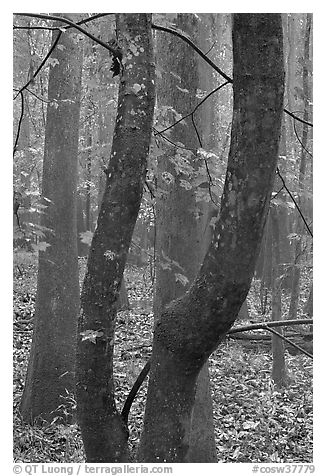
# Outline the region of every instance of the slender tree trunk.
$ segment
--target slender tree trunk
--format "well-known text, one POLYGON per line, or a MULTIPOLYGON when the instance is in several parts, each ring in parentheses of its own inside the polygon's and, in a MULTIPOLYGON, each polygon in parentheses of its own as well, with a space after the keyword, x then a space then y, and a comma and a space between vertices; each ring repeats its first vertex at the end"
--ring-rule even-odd
MULTIPOLYGON (((301 276, 300 263, 302 256, 302 235, 304 228, 301 216, 298 215, 297 219, 296 228, 297 240, 295 241, 294 262, 293 269, 292 288, 290 305, 288 315, 288 319, 294 319, 296 318, 299 301, 300 291, 300 278, 301 276)), ((303 66, 303 74, 302 78, 304 101, 304 120, 308 121, 309 96, 308 69, 307 64, 309 60, 310 42, 310 38, 312 18, 311 14, 307 14, 304 50, 304 57, 305 63, 303 66)), ((308 139, 308 126, 303 123, 302 140, 302 146, 299 173, 299 191, 298 204, 300 208, 304 206, 304 201, 303 197, 306 166, 306 151, 308 139)))
POLYGON ((97 224, 91 246, 82 294, 82 308, 79 325, 77 360, 77 408, 78 418, 88 462, 123 462, 129 459, 127 441, 128 433, 124 423, 116 408, 114 395, 113 364, 114 337, 117 302, 129 247, 141 200, 148 155, 154 106, 154 73, 150 14, 116 14, 117 33, 122 52, 123 69, 120 73, 120 80, 116 123, 110 160, 106 172, 107 179, 97 224))
POLYGON ((155 326, 151 367, 143 431, 140 444, 140 461, 151 462, 185 462, 189 448, 191 423, 198 373, 210 354, 219 344, 234 322, 249 290, 268 209, 277 160, 283 102, 284 81, 282 24, 280 14, 235 14, 233 23, 234 87, 234 109, 230 151, 219 220, 216 226, 211 243, 198 276, 186 294, 166 307, 155 326))
MULTIPOLYGON (((56 416, 62 416, 59 406, 65 403, 66 390, 74 392, 75 349, 77 320, 79 309, 79 295, 77 243, 77 166, 82 58, 74 37, 73 29, 62 34, 58 44, 53 53, 53 57, 59 62, 50 68, 48 93, 49 101, 47 109, 43 170, 43 202, 47 207, 42 215, 41 224, 51 230, 46 234, 47 250, 39 252, 39 264, 37 284, 37 297, 32 346, 23 396, 21 404, 21 412, 25 420, 31 421, 38 417, 51 421, 56 416)), ((53 41, 59 33, 54 32, 53 41)))
POLYGON ((85 222, 84 217, 83 196, 80 192, 78 192, 77 197, 77 240, 78 252, 78 256, 87 256, 89 246, 81 240, 80 233, 84 233, 86 230, 85 222))
POLYGON ((310 288, 309 295, 304 308, 304 312, 307 316, 308 318, 312 318, 313 316, 313 284, 311 284, 310 288))
POLYGON ((92 231, 91 208, 91 186, 92 176, 91 172, 92 168, 92 158, 91 154, 92 142, 92 138, 91 131, 89 131, 87 141, 87 148, 86 171, 86 187, 85 214, 85 218, 86 230, 92 231))
MULTIPOLYGON (((272 321, 278 321, 282 320, 282 305, 281 298, 282 294, 280 274, 280 253, 279 224, 276 208, 271 207, 270 212, 270 217, 272 237, 272 263, 273 261, 272 270, 272 321)), ((274 334, 272 334, 272 351, 273 357, 272 378, 277 388, 281 388, 287 385, 287 376, 284 351, 284 342, 281 338, 274 334)), ((283 332, 282 327, 277 331, 282 334, 283 332)))

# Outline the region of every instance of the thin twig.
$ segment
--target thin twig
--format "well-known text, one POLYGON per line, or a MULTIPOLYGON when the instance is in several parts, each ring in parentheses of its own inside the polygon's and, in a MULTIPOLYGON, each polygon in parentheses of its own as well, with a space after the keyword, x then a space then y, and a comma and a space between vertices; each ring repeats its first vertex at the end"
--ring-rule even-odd
POLYGON ((271 201, 275 200, 275 199, 284 188, 284 186, 282 186, 278 192, 271 198, 271 201))
POLYGON ((308 352, 304 349, 299 346, 286 337, 281 334, 275 330, 267 326, 263 327, 270 332, 276 335, 280 338, 285 341, 289 344, 297 349, 312 359, 313 359, 313 355, 308 352))
POLYGON ((296 123, 294 121, 293 125, 294 131, 297 139, 301 146, 312 159, 313 157, 313 156, 308 150, 303 143, 298 134, 296 127, 296 123))
POLYGON ((292 113, 288 110, 284 108, 283 111, 290 116, 296 120, 311 127, 313 127, 313 124, 300 118, 292 113))
POLYGON ((302 219, 309 234, 313 237, 313 234, 304 216, 293 195, 289 189, 288 188, 283 177, 280 172, 279 167, 277 167, 277 173, 279 176, 282 182, 285 189, 289 195, 299 213, 302 219))
MULTIPOLYGON (((34 92, 27 88, 25 88, 26 91, 32 95, 37 99, 44 103, 48 104, 52 102, 39 96, 34 92)), ((20 91, 16 88, 14 88, 14 91, 20 91)))
POLYGON ((193 115, 196 111, 209 97, 228 84, 230 83, 227 81, 225 82, 206 95, 195 107, 192 111, 184 116, 178 120, 173 124, 160 131, 159 132, 159 133, 163 133, 172 128, 179 123, 189 117, 193 115))
POLYGON ((24 115, 24 98, 23 91, 20 91, 21 99, 21 113, 19 121, 17 130, 16 137, 13 149, 13 155, 14 157, 17 149, 20 133, 23 119, 24 115))
POLYGON ((188 148, 184 146, 179 145, 175 143, 164 135, 164 134, 159 131, 154 127, 153 126, 154 134, 155 136, 155 133, 161 137, 162 137, 162 139, 166 141, 176 148, 187 150, 194 152, 197 152, 197 149, 195 148, 188 148))

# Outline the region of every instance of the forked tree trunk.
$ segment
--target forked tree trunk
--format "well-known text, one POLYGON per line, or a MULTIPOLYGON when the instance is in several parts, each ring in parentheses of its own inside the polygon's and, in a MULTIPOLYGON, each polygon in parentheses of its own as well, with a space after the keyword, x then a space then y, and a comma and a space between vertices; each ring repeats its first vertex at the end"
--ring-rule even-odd
POLYGON ((117 304, 125 263, 140 205, 148 155, 154 106, 154 73, 150 14, 116 14, 118 39, 123 55, 119 89, 117 115, 110 160, 106 172, 107 179, 96 228, 92 241, 82 293, 82 308, 79 325, 77 361, 77 392, 78 418, 88 462, 123 462, 128 460, 127 430, 115 404, 113 378, 113 356, 115 323, 117 304))
POLYGON ((139 460, 146 462, 186 462, 190 441, 191 418, 193 410, 197 376, 208 357, 216 348, 232 325, 249 290, 268 209, 277 161, 283 103, 284 80, 282 24, 280 14, 235 14, 233 25, 233 54, 234 108, 230 151, 219 220, 215 228, 212 241, 196 279, 186 294, 166 307, 155 326, 153 343, 152 360, 143 430, 140 443, 139 460))
MULTIPOLYGON (((32 346, 24 391, 21 404, 21 412, 25 420, 32 420, 39 416, 50 422, 56 416, 64 416, 59 406, 65 403, 66 390, 74 392, 74 384, 76 333, 79 308, 79 293, 77 243, 77 190, 78 142, 82 59, 72 28, 63 33, 52 55, 59 62, 50 68, 49 76, 47 117, 45 135, 42 196, 46 207, 41 217, 41 225, 48 228, 45 240, 50 246, 44 251, 39 251, 36 310, 32 346)), ((59 32, 55 32, 52 37, 54 42, 59 32)))

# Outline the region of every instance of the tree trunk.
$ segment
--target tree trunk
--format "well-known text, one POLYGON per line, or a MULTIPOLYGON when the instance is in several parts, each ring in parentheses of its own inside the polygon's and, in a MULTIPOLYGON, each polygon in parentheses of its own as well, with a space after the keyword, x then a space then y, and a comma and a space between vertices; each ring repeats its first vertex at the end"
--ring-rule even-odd
MULTIPOLYGON (((299 301, 300 291, 300 281, 301 273, 300 264, 302 252, 302 236, 304 229, 304 227, 301 216, 297 216, 296 230, 297 238, 295 242, 294 261, 292 275, 292 288, 290 305, 288 315, 288 319, 294 319, 296 318, 299 301)), ((304 50, 304 58, 305 62, 303 66, 302 82, 303 86, 304 106, 304 120, 308 121, 309 98, 308 67, 310 44, 310 38, 312 18, 311 14, 307 14, 304 50)), ((301 209, 304 205, 303 192, 304 194, 304 184, 306 168, 306 151, 308 139, 308 126, 303 123, 302 138, 301 144, 302 144, 300 165, 299 170, 299 190, 298 205, 301 209)))
POLYGON ((241 320, 248 320, 249 318, 249 313, 248 309, 247 300, 245 300, 241 307, 238 315, 238 319, 241 320))
MULTIPOLYGON (((51 230, 46 233, 46 241, 49 246, 45 251, 39 251, 39 263, 37 285, 37 296, 33 338, 25 386, 21 403, 21 412, 25 420, 32 421, 39 416, 51 422, 55 416, 64 416, 58 407, 65 403, 66 390, 74 393, 75 349, 77 320, 79 309, 79 295, 77 241, 77 191, 78 143, 82 58, 74 38, 75 32, 71 29, 61 35, 58 45, 52 54, 59 62, 50 68, 48 92, 49 101, 47 110, 43 170, 43 202, 47 207, 41 217, 41 225, 51 230)), ((57 31, 53 35, 53 42, 58 35, 57 31)))
POLYGON ((82 242, 80 235, 80 233, 84 233, 86 230, 85 222, 84 217, 83 196, 80 192, 77 195, 77 238, 78 256, 80 257, 87 256, 89 247, 86 243, 82 242))
POLYGON ((92 136, 90 130, 87 140, 87 148, 86 171, 86 189, 85 212, 85 218, 86 230, 92 231, 91 208, 91 183, 92 177, 91 173, 92 163, 91 151, 92 143, 92 136))
POLYGON ((227 172, 221 204, 221 213, 208 251, 197 277, 186 294, 167 306, 155 326, 151 365, 143 432, 141 437, 139 459, 145 462, 186 462, 188 453, 197 376, 208 357, 217 347, 234 322, 249 290, 265 222, 276 169, 283 105, 284 80, 282 24, 280 14, 235 14, 233 25, 233 64, 234 106, 231 142, 227 172))
POLYGON ((312 318, 313 316, 313 284, 311 284, 308 298, 305 304, 304 308, 304 312, 307 316, 308 318, 312 318))
POLYGON ((124 311, 130 309, 130 307, 127 290, 124 278, 122 278, 121 284, 118 301, 118 305, 117 310, 120 311, 124 311))
POLYGON ((116 123, 110 160, 106 172, 107 178, 96 229, 92 241, 82 293, 82 309, 79 323, 77 361, 77 412, 86 454, 87 462, 123 462, 128 461, 127 430, 116 408, 114 395, 113 364, 114 337, 117 302, 127 255, 140 205, 149 149, 154 105, 154 76, 150 14, 116 14, 117 30, 119 44, 122 50, 122 60, 123 68, 120 74, 120 80, 116 123))
MULTIPOLYGON (((272 321, 278 321, 282 320, 282 305, 281 298, 282 292, 280 274, 280 251, 279 228, 277 210, 273 207, 270 208, 270 217, 272 236, 272 259, 273 263, 272 270, 272 321)), ((272 334, 272 352, 273 356, 272 379, 277 388, 279 389, 287 385, 287 376, 284 351, 284 342, 281 338, 274 334, 272 334)), ((277 331, 283 335, 282 327, 277 331)))

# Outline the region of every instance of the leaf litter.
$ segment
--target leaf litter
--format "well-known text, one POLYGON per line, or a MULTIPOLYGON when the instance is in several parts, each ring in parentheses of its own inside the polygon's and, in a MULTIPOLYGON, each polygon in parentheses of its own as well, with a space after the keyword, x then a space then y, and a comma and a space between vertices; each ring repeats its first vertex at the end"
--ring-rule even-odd
MULTIPOLYGON (((311 361, 304 355, 291 355, 286 352, 286 359, 291 384, 286 388, 278 391, 271 380, 272 356, 269 348, 246 349, 236 342, 225 340, 210 358, 211 386, 218 462, 309 463, 313 460, 312 369, 311 361)), ((31 262, 14 271, 14 337, 13 356, 14 462, 84 462, 85 457, 78 424, 65 425, 56 421, 31 425, 24 423, 18 410, 23 389, 32 335, 35 306, 37 265, 31 262)), ((128 266, 125 273, 126 285, 131 309, 119 312, 117 316, 115 347, 115 384, 117 407, 121 411, 126 398, 134 382, 150 356, 153 324, 152 300, 153 288, 150 274, 147 269, 128 266)), ((129 417, 130 449, 132 460, 136 461, 136 452, 141 432, 146 399, 147 378, 134 400, 129 417)), ((74 411, 76 403, 73 396, 67 396, 66 412, 74 411)), ((257 310, 259 298, 255 299, 255 289, 248 301, 249 307, 257 310)), ((80 281, 82 282, 86 260, 80 259, 80 281)))

